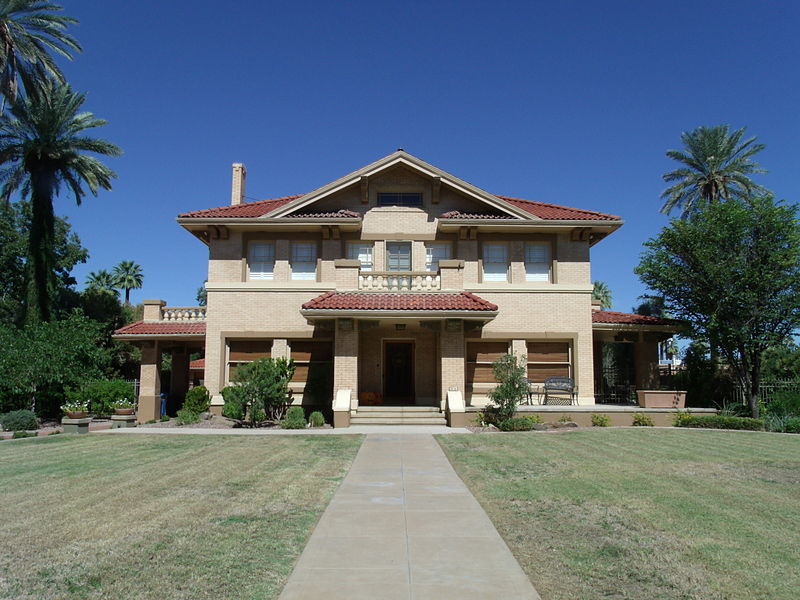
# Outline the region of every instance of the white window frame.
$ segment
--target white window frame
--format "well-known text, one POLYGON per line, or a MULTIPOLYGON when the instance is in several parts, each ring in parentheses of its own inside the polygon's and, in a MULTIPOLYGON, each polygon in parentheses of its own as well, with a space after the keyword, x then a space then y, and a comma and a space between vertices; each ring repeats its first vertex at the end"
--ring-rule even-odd
POLYGON ((484 282, 508 282, 508 278, 510 269, 509 248, 508 243, 496 243, 484 243, 482 246, 482 254, 483 272, 482 277, 484 282))
POLYGON ((524 251, 526 281, 533 282, 550 282, 552 261, 551 252, 551 245, 546 242, 530 242, 525 244, 524 251))
POLYGON ((291 242, 290 252, 291 278, 293 280, 315 281, 317 277, 317 266, 318 250, 316 242, 302 241, 291 242), (302 249, 311 251, 306 253, 300 258, 308 260, 298 260, 298 253, 302 249))
POLYGON ((386 241, 386 257, 385 261, 386 271, 397 272, 409 272, 412 270, 413 262, 413 244, 409 241, 393 241, 386 241), (393 245, 403 245, 408 247, 408 269, 391 269, 391 256, 390 247, 393 245))
POLYGON ((349 242, 347 245, 347 258, 353 260, 358 260, 360 263, 360 271, 372 271, 374 267, 374 244, 369 242, 349 242))
POLYGON ((275 242, 270 242, 259 241, 257 242, 251 242, 248 247, 248 280, 270 280, 274 279, 275 255, 275 242))
POLYGON ((431 272, 439 272, 439 260, 448 260, 452 258, 452 244, 449 242, 425 242, 426 262, 426 271, 431 272))

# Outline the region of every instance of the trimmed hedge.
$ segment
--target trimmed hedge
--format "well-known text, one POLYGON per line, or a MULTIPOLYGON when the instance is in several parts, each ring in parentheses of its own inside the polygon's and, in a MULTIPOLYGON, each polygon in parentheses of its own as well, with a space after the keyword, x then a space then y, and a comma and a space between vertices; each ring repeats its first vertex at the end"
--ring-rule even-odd
POLYGON ((499 429, 506 432, 513 431, 528 431, 532 430, 535 423, 542 423, 541 418, 537 415, 532 416, 514 417, 501 421, 499 424, 499 429))
POLYGON ((761 419, 755 419, 747 417, 741 417, 714 415, 706 415, 698 416, 682 414, 675 424, 677 427, 723 429, 740 430, 764 431, 764 421, 761 419))

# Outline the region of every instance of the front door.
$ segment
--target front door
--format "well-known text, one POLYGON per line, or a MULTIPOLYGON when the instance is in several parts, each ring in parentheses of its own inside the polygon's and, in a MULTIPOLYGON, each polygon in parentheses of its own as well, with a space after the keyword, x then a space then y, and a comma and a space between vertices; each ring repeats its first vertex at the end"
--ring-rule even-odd
POLYGON ((385 403, 404 404, 413 404, 415 400, 414 373, 414 341, 386 341, 384 345, 383 370, 384 391, 383 393, 385 403))

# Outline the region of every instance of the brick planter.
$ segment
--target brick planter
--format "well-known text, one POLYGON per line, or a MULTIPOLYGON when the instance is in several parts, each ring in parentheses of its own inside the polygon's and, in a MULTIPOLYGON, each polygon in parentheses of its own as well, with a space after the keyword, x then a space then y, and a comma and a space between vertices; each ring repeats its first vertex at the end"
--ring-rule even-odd
POLYGON ((677 409, 685 407, 686 391, 666 390, 637 390, 638 404, 644 408, 673 408, 677 409))

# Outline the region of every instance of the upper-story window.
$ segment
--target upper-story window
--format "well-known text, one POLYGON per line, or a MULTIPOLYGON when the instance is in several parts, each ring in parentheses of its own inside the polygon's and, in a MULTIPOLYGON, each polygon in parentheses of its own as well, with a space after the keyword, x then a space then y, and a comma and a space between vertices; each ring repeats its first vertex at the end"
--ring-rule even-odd
POLYGON ((360 269, 363 271, 373 271, 373 244, 371 243, 356 242, 347 244, 347 258, 353 260, 358 260, 360 263, 360 269))
POLYGON ((262 279, 273 279, 274 275, 275 255, 275 247, 273 242, 254 242, 249 245, 248 262, 249 279, 253 280, 262 279))
POLYGON ((452 245, 448 242, 425 242, 426 256, 426 270, 430 272, 435 272, 439 270, 439 261, 452 258, 452 245))
POLYGON ((378 206, 406 206, 421 207, 423 196, 421 192, 407 193, 409 192, 395 193, 384 193, 382 192, 377 194, 377 202, 378 206))
POLYGON ((312 242, 293 242, 291 245, 291 268, 293 280, 316 280, 317 253, 317 245, 312 242))
POLYGON ((483 281, 508 281, 509 261, 508 245, 495 243, 493 244, 483 244, 483 281))
POLYGON ((549 282, 551 266, 550 243, 525 243, 525 259, 526 281, 534 281, 549 282))
POLYGON ((386 265, 387 271, 411 271, 411 242, 386 242, 386 265))

